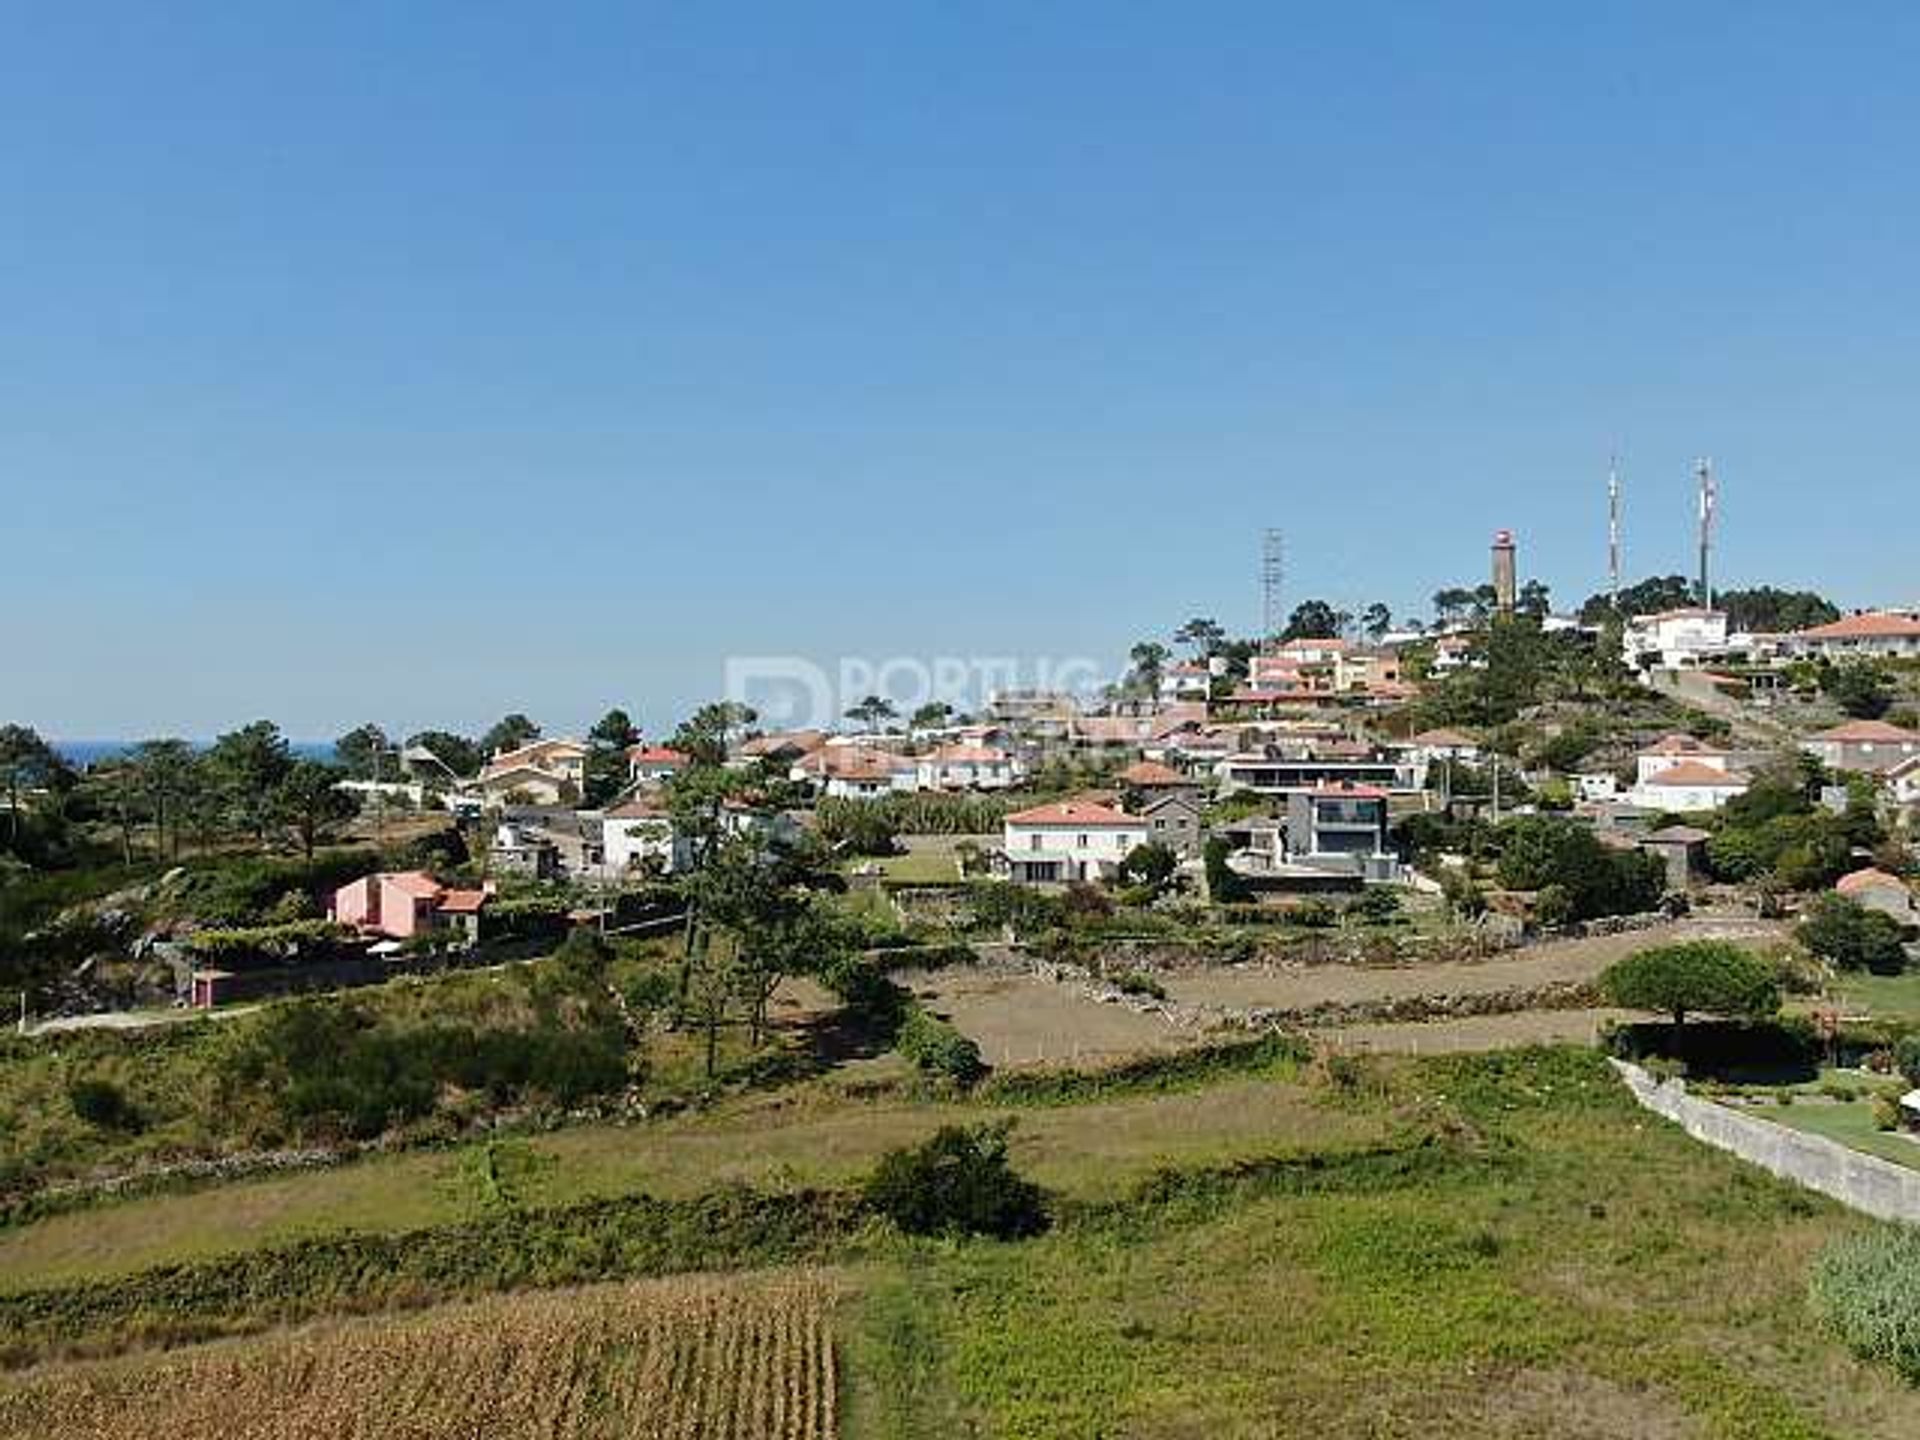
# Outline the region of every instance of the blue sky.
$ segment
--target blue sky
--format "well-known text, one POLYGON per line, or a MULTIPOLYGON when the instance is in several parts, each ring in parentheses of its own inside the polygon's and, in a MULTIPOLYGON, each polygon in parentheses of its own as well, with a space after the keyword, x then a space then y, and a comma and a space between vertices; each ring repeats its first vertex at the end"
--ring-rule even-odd
POLYGON ((569 729, 619 701, 656 729, 720 688, 726 655, 1103 657, 1198 613, 1253 628, 1260 529, 1286 529, 1292 593, 1423 614, 1436 586, 1482 579, 1490 531, 1516 528, 1524 568, 1571 602, 1603 584, 1606 455, 1622 454, 1630 575, 1690 568, 1693 455, 1712 454, 1723 481, 1722 579, 1817 585, 1844 603, 1920 602, 1913 555, 1920 407, 1915 406, 1920 15, 1911 5, 798 5, 0 6, 0 516, 0 714, 66 737, 211 732, 264 714, 299 736, 328 736, 358 721, 479 728, 509 707, 569 729))

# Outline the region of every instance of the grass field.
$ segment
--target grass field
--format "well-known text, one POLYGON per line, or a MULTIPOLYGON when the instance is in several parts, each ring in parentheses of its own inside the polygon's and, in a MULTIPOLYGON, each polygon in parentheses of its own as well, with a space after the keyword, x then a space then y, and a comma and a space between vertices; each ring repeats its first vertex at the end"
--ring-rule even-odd
POLYGON ((68 1435, 100 1440, 337 1440, 349 1437, 480 1437, 490 1440, 628 1440, 632 1437, 712 1437, 716 1440, 828 1440, 837 1433, 836 1375, 828 1319, 837 1283, 819 1272, 791 1271, 765 1276, 675 1279, 449 1306, 419 1315, 316 1325, 269 1340, 207 1345, 161 1358, 48 1367, 16 1385, 0 1385, 0 1438, 22 1440, 68 1435))
POLYGON ((1920 1396, 1891 1375, 1853 1363, 1808 1320, 1806 1263, 1825 1238, 1861 1221, 1694 1143, 1633 1107, 1599 1071, 1535 1054, 1494 1062, 1476 1058, 1400 1065, 1392 1090, 1359 1103, 1397 1106, 1447 1096, 1487 1163, 1416 1178, 1335 1179, 1302 1194, 1202 1193, 1150 1216, 1133 1211, 1019 1246, 920 1251, 869 1281, 848 1326, 849 1433, 869 1438, 968 1433, 1037 1440, 1096 1435, 1163 1437, 1382 1436, 1560 1440, 1811 1440, 1920 1434, 1920 1396))
MULTIPOLYGON (((688 1197, 730 1182, 771 1189, 844 1183, 864 1173, 885 1149, 926 1138, 941 1123, 1011 1117, 1017 1121, 1014 1154, 1042 1182, 1083 1199, 1109 1195, 1159 1166, 1219 1163, 1278 1151, 1365 1143, 1384 1133, 1383 1117, 1327 1109, 1306 1085, 1239 1079, 1204 1089, 1042 1109, 888 1099, 862 1103, 824 1084, 725 1104, 712 1113, 629 1127, 591 1124, 497 1146, 493 1157, 517 1205, 546 1206, 640 1191, 666 1198, 688 1197)), ((499 1199, 482 1179, 480 1146, 367 1160, 341 1168, 223 1185, 216 1191, 153 1195, 53 1217, 0 1233, 0 1291, 116 1274, 351 1230, 394 1232, 471 1217, 499 1199)))
MULTIPOLYGON (((1807 1265, 1824 1242, 1867 1222, 1694 1142, 1636 1107, 1594 1052, 1564 1048, 1342 1064, 1091 1101, 1017 1107, 1019 1164, 1057 1190, 1055 1229, 1030 1242, 913 1241, 876 1226, 838 1231, 824 1253, 833 1270, 529 1294, 107 1362, 44 1365, 0 1386, 0 1436, 161 1434, 457 1436, 772 1435, 768 1378, 724 1334, 767 1334, 752 1296, 809 1284, 834 1340, 842 1432, 856 1440, 967 1436, 1046 1440, 1107 1436, 1163 1440, 1341 1435, 1478 1440, 1894 1440, 1920 1433, 1920 1391, 1851 1358, 1809 1318, 1807 1265), (710 1373, 732 1376, 731 1392, 686 1380, 693 1362, 672 1326, 623 1350, 617 1333, 646 1335, 664 1295, 698 1295, 710 1373), (657 1413, 621 1407, 681 1354, 657 1413), (229 1424, 226 1393, 247 1399, 254 1425, 229 1424), (421 1359, 443 1347, 446 1384, 421 1359), (484 1409, 489 1386, 521 1408, 484 1409), (371 1427, 355 1413, 420 1421, 371 1427)), ((758 1163, 821 1176, 858 1174, 878 1147, 988 1106, 859 1098, 819 1086, 640 1132, 569 1131, 539 1142, 548 1162, 508 1168, 507 1187, 535 1205, 598 1183, 696 1191, 758 1163)), ((137 1203, 61 1218, 92 1234, 97 1269, 141 1233, 100 1228, 156 1215, 137 1203)), ((234 1188, 178 1198, 221 1222, 234 1188)), ((328 1305, 360 1304, 344 1274, 328 1305)))

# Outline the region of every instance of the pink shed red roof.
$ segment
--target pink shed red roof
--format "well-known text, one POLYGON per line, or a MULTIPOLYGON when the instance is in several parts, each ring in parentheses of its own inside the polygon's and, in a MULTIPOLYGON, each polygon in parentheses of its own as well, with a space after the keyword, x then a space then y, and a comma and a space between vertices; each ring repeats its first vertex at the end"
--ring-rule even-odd
POLYGON ((1099 804, 1071 800, 1052 803, 1007 815, 1004 823, 1011 825, 1038 827, 1052 826, 1086 828, 1141 828, 1143 823, 1140 819, 1099 804))

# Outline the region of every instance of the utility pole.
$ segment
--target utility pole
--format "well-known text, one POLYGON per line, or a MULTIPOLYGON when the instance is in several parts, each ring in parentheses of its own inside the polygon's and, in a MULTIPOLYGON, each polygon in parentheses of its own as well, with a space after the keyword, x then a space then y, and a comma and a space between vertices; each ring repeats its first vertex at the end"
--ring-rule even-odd
POLYGON ((1618 614, 1621 568, 1621 544, 1620 529, 1621 495, 1616 455, 1610 458, 1608 481, 1609 519, 1609 599, 1612 610, 1618 614))
POLYGON ((1711 459, 1703 457, 1697 463, 1696 473, 1699 487, 1699 603, 1702 608, 1711 609, 1710 559, 1713 533, 1717 508, 1717 485, 1712 474, 1711 459))

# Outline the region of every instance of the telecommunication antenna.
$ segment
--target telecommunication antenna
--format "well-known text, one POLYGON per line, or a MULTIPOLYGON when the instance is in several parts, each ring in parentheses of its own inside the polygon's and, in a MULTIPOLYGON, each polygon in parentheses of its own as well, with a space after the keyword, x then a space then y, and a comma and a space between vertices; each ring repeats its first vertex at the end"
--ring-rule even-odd
POLYGON ((1608 523, 1609 595, 1611 608, 1617 613, 1621 578, 1621 535, 1620 530, 1621 492, 1616 456, 1610 459, 1608 478, 1608 494, 1609 514, 1608 523))
POLYGON ((1260 572, 1262 603, 1262 625, 1261 644, 1263 650, 1270 646, 1284 629, 1286 621, 1283 607, 1285 561, 1283 534, 1279 528, 1267 528, 1263 535, 1260 572))
POLYGON ((1710 561, 1713 533, 1717 509, 1717 484, 1713 477, 1711 459, 1703 457, 1697 463, 1696 473, 1699 487, 1699 603, 1704 608, 1711 608, 1710 561))

